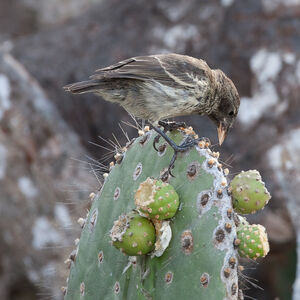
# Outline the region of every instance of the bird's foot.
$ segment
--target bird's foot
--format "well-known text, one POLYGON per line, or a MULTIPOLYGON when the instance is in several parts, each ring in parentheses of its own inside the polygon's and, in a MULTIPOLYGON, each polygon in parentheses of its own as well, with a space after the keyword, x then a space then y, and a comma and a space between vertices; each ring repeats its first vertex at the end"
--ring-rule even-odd
MULTIPOLYGON (((161 131, 165 133, 168 131, 176 130, 180 128, 185 128, 187 127, 185 123, 186 122, 175 122, 159 121, 158 124, 163 127, 163 131, 161 131)), ((161 135, 160 133, 154 138, 153 142, 153 146, 154 148, 157 152, 159 151, 156 145, 159 141, 161 135)))
POLYGON ((172 158, 168 167, 168 172, 170 176, 175 177, 172 173, 171 170, 174 168, 176 159, 177 159, 178 152, 183 152, 187 151, 198 143, 198 140, 195 139, 189 136, 179 145, 177 145, 171 146, 173 148, 174 152, 172 158))
MULTIPOLYGON (((168 167, 168 172, 170 176, 174 177, 174 176, 171 171, 174 167, 175 162, 178 154, 178 152, 184 152, 188 150, 199 143, 202 139, 203 140, 207 143, 207 139, 203 138, 198 138, 196 139, 190 136, 187 136, 183 142, 179 145, 178 145, 169 137, 168 137, 166 133, 160 129, 152 125, 152 128, 159 134, 154 140, 158 137, 162 136, 165 140, 172 148, 175 151, 168 167)), ((154 146, 156 149, 155 145, 154 146)))

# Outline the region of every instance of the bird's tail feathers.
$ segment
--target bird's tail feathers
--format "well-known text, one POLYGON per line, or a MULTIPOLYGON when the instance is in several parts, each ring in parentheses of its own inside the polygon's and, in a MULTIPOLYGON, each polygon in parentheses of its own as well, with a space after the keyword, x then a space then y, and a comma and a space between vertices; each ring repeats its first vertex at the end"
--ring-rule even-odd
POLYGON ((78 94, 90 92, 93 92, 100 89, 101 87, 101 82, 98 81, 100 80, 86 80, 88 81, 83 81, 67 85, 63 87, 65 91, 72 92, 70 93, 78 94))

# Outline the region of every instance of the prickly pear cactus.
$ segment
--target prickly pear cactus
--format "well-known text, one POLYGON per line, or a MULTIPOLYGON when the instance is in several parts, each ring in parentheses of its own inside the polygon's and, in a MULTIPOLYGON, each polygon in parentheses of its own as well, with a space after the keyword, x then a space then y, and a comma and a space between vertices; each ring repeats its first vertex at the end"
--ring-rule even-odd
MULTIPOLYGON (((83 299, 97 300, 124 299, 221 299, 240 299, 241 292, 238 287, 237 269, 238 265, 238 240, 235 222, 237 218, 233 210, 225 172, 218 160, 218 154, 211 151, 206 143, 202 141, 187 152, 179 154, 172 172, 175 177, 170 177, 166 172, 174 151, 161 139, 158 153, 153 147, 154 132, 150 131, 131 142, 124 153, 116 155, 116 163, 106 178, 101 190, 95 197, 91 208, 85 220, 80 220, 83 230, 72 262, 67 288, 64 289, 66 300, 83 299), (157 209, 154 219, 157 236, 160 235, 160 240, 156 250, 147 254, 139 253, 135 256, 128 256, 112 245, 112 230, 115 221, 121 216, 137 209, 135 198, 140 186, 148 177, 160 180, 158 185, 167 182, 174 188, 179 198, 179 206, 174 208, 175 215, 167 221, 160 221, 158 214, 160 206, 148 207, 148 212, 157 209), (164 222, 159 230, 155 222, 164 222)), ((168 134, 178 145, 184 138, 186 134, 180 130, 168 134)), ((135 246, 136 242, 130 243, 135 246)))

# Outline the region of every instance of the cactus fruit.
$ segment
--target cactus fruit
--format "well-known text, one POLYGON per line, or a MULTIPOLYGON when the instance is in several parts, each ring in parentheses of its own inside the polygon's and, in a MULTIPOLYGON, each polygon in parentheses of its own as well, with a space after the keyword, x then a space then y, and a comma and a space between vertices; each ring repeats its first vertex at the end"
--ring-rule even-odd
POLYGON ((133 211, 128 214, 122 214, 115 223, 110 233, 113 244, 116 248, 120 249, 120 251, 128 255, 133 256, 146 254, 152 251, 154 246, 155 240, 155 229, 153 223, 149 220, 141 216, 136 212, 133 211))
POLYGON ((178 208, 179 204, 179 199, 178 195, 174 189, 173 186, 160 180, 152 179, 147 177, 146 181, 142 182, 139 187, 135 195, 135 202, 138 210, 147 217, 153 219, 162 220, 172 218, 175 214, 178 208))
POLYGON ((264 257, 268 254, 269 250, 269 245, 267 235, 265 228, 261 225, 252 224, 252 225, 247 224, 247 222, 241 222, 237 230, 237 236, 240 241, 239 249, 239 253, 241 257, 245 257, 250 258, 255 260, 259 257, 264 257))
MULTIPOLYGON (((76 258, 72 263, 67 287, 64 291, 66 300, 128 299, 132 300, 153 299, 221 299, 236 300, 241 298, 242 292, 238 286, 238 254, 236 224, 237 217, 233 209, 226 177, 228 171, 223 170, 218 160, 219 154, 211 151, 208 142, 202 141, 184 153, 179 153, 172 172, 175 177, 169 176, 167 170, 174 151, 161 139, 157 152, 153 147, 154 131, 143 131, 141 136, 128 143, 122 154, 115 155, 116 163, 111 165, 110 173, 106 175, 101 191, 94 196, 92 206, 85 221, 81 237, 76 249, 76 258), (124 248, 125 237, 130 240, 129 251, 140 246, 138 241, 132 248, 132 239, 136 232, 130 233, 134 227, 132 222, 143 217, 123 215, 136 209, 136 203, 140 212, 149 213, 149 206, 145 209, 144 195, 150 195, 151 214, 155 210, 152 221, 155 225, 156 233, 155 248, 150 255, 127 256, 112 246, 111 240, 121 236, 118 247, 124 248), (180 205, 178 198, 172 198, 173 204, 175 199, 178 206, 172 207, 173 217, 164 221, 159 208, 168 205, 167 199, 159 200, 170 186, 163 183, 168 183, 173 186, 180 199, 180 205), (157 193, 142 192, 140 186, 151 181, 153 190, 157 193), (162 201, 164 206, 151 202, 158 197, 158 201, 162 201)), ((187 134, 195 135, 193 131, 188 132, 181 129, 167 133, 172 140, 179 144, 185 139, 187 134)), ((171 190, 168 190, 169 196, 174 196, 171 190)), ((125 250, 130 255, 138 252, 129 252, 125 250)), ((118 241, 113 242, 117 247, 118 241)), ((142 254, 147 252, 140 249, 142 254)))
POLYGON ((231 181, 230 186, 231 191, 233 200, 233 206, 236 212, 243 214, 255 213, 258 210, 263 209, 266 204, 267 204, 271 197, 264 184, 261 179, 260 173, 256 170, 250 170, 245 172, 243 171, 239 174, 231 181))

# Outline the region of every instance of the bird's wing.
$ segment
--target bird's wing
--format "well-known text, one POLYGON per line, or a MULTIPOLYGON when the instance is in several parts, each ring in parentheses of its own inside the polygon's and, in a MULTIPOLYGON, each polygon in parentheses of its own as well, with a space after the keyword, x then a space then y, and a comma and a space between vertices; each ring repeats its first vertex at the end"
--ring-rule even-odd
POLYGON ((95 74, 91 76, 91 79, 97 79, 101 80, 106 79, 113 79, 111 78, 119 79, 123 78, 141 80, 145 81, 150 80, 155 80, 163 84, 173 86, 178 85, 182 85, 182 87, 195 87, 197 80, 201 80, 204 76, 207 80, 207 72, 211 70, 204 61, 183 55, 173 54, 166 54, 164 55, 158 55, 134 57, 117 63, 108 67, 96 70, 95 74))

